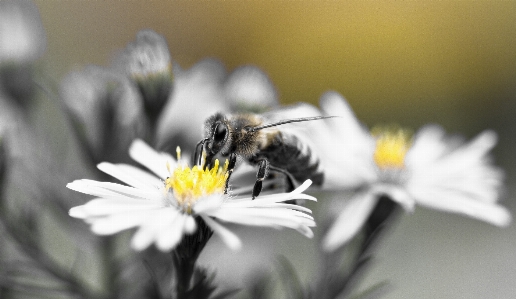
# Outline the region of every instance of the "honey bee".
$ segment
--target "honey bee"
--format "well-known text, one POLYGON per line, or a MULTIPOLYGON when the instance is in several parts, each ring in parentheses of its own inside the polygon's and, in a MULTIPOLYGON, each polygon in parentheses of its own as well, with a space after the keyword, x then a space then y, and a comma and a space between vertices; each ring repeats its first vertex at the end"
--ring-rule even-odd
POLYGON ((295 134, 277 129, 276 126, 297 122, 301 122, 331 118, 336 116, 322 116, 288 119, 270 123, 265 123, 265 119, 261 115, 255 114, 240 114, 226 115, 218 113, 206 119, 204 126, 204 138, 197 144, 194 156, 195 164, 201 164, 202 150, 206 152, 205 165, 210 167, 216 154, 229 158, 228 171, 229 175, 226 183, 226 191, 229 179, 236 163, 237 156, 241 156, 252 165, 258 166, 256 181, 253 188, 252 195, 253 200, 259 195, 262 189, 262 182, 268 176, 270 171, 278 172, 284 174, 287 180, 287 191, 294 190, 294 180, 302 182, 310 178, 315 185, 321 185, 325 176, 319 168, 319 159, 305 142, 301 141, 295 134))

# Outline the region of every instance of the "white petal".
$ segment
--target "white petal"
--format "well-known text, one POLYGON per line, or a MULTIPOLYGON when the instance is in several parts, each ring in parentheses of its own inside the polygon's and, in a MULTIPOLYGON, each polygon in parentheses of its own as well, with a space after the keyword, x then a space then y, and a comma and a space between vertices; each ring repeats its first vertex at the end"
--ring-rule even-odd
POLYGON ((296 230, 306 237, 310 239, 312 239, 314 236, 313 232, 309 227, 303 226, 301 226, 296 229, 296 230))
POLYGON ((234 206, 249 207, 257 207, 263 205, 268 205, 273 203, 282 202, 295 199, 304 199, 314 201, 318 201, 315 197, 305 194, 300 193, 304 191, 312 184, 312 180, 306 180, 305 182, 290 193, 284 193, 264 195, 258 197, 254 200, 249 200, 249 198, 239 199, 230 201, 223 204, 233 204, 234 206))
POLYGON ((440 159, 438 164, 433 166, 443 171, 446 169, 453 171, 466 171, 471 167, 480 163, 484 162, 484 158, 488 152, 488 151, 492 149, 496 143, 497 138, 495 133, 490 131, 485 131, 479 135, 469 143, 463 145, 441 159, 440 159))
POLYGON ((420 129, 417 133, 414 139, 414 143, 407 153, 405 161, 408 167, 415 169, 419 168, 423 168, 427 165, 430 165, 443 155, 449 150, 447 145, 444 141, 445 131, 439 126, 433 125, 429 125, 420 129))
POLYGON ((144 181, 140 181, 138 177, 133 177, 131 173, 126 172, 126 168, 135 168, 134 166, 126 165, 123 168, 119 167, 119 164, 114 164, 106 162, 103 162, 99 164, 98 163, 97 168, 107 174, 112 176, 125 183, 136 188, 145 189, 150 187, 144 181))
POLYGON ((164 225, 163 229, 159 231, 156 240, 156 245, 158 249, 164 252, 170 251, 174 247, 182 240, 184 234, 183 233, 185 229, 185 225, 188 219, 193 217, 187 215, 179 214, 177 218, 172 222, 168 225, 164 225), (174 229, 169 229, 172 227, 174 229))
POLYGON ((405 211, 409 212, 413 212, 415 207, 415 201, 413 197, 403 189, 395 185, 378 183, 371 186, 370 192, 374 194, 380 195, 384 194, 388 196, 389 198, 403 207, 405 211))
POLYGON ((327 189, 338 189, 344 187, 355 187, 371 181, 376 180, 377 176, 375 170, 375 165, 372 159, 375 147, 375 141, 369 132, 357 119, 348 104, 342 96, 335 92, 328 92, 321 97, 321 107, 326 115, 341 116, 328 121, 327 132, 322 131, 318 132, 313 132, 312 138, 316 138, 319 145, 319 152, 321 152, 322 163, 325 171, 325 181, 323 187, 327 189))
POLYGON ((340 132, 348 138, 358 141, 365 141, 371 139, 369 134, 360 123, 354 114, 350 106, 342 96, 336 92, 331 91, 326 93, 321 97, 320 104, 321 108, 325 113, 326 115, 341 116, 331 121, 336 124, 332 127, 338 128, 340 132))
POLYGON ((159 188, 163 186, 163 182, 161 179, 150 173, 141 169, 135 167, 131 165, 123 164, 116 164, 118 168, 125 172, 142 183, 142 186, 153 186, 157 188, 159 188))
POLYGON ((153 172, 157 175, 162 179, 166 179, 170 174, 167 168, 167 162, 172 170, 177 164, 173 157, 165 153, 159 153, 152 148, 140 139, 134 140, 129 149, 129 153, 130 157, 147 168, 153 172))
MULTIPOLYGON (((309 214, 313 213, 312 212, 311 210, 303 206, 298 205, 294 204, 276 203, 275 203, 267 205, 268 204, 262 204, 257 207, 262 208, 279 208, 295 210, 309 214)), ((231 207, 231 206, 225 204, 224 207, 225 208, 226 206, 231 207)))
POLYGON ((209 211, 217 209, 223 204, 223 196, 221 195, 212 195, 214 196, 209 196, 201 199, 197 202, 195 204, 193 207, 193 211, 197 214, 206 213, 209 211))
POLYGON ((82 219, 86 218, 88 215, 84 210, 84 206, 76 206, 78 207, 74 207, 69 210, 69 215, 72 217, 82 219))
POLYGON ((152 200, 159 199, 163 197, 162 191, 159 190, 153 187, 150 188, 140 189, 110 182, 101 182, 83 179, 84 180, 78 180, 68 184, 67 187, 75 191, 99 197, 115 197, 132 199, 136 198, 144 200, 152 200))
POLYGON ((158 235, 161 231, 168 230, 171 235, 182 235, 183 229, 182 227, 174 226, 175 220, 179 217, 181 217, 179 212, 173 208, 168 208, 166 209, 162 209, 152 214, 152 218, 145 222, 141 226, 132 238, 131 243, 132 248, 139 251, 145 249, 157 239, 158 235))
POLYGON ((240 250, 242 246, 241 240, 234 233, 230 231, 226 228, 212 219, 208 216, 202 215, 200 215, 207 225, 216 233, 220 236, 222 240, 230 249, 235 250, 240 250))
POLYGON ((120 214, 114 214, 104 217, 96 219, 94 218, 90 218, 92 222, 91 230, 95 233, 101 235, 108 235, 116 233, 134 227, 138 226, 152 218, 153 211, 149 210, 143 211, 137 211, 120 214))
POLYGON ((438 191, 427 191, 429 192, 415 194, 418 205, 419 204, 426 207, 443 211, 461 214, 490 223, 497 226, 503 227, 509 225, 512 219, 509 211, 503 207, 494 203, 489 203, 483 202, 467 194, 452 192, 438 191))
POLYGON ((301 184, 301 185, 291 192, 291 194, 300 194, 308 189, 308 188, 312 183, 313 182, 309 179, 306 180, 306 181, 301 184))
POLYGON ((346 205, 322 241, 323 247, 326 251, 332 251, 345 244, 355 236, 364 224, 378 201, 377 195, 366 191, 367 192, 360 193, 354 196, 346 205))
POLYGON ((130 199, 126 198, 122 199, 112 199, 98 198, 90 201, 81 207, 81 213, 87 217, 94 217, 131 212, 136 211, 142 211, 146 210, 159 209, 163 207, 161 204, 155 202, 143 200, 135 199, 130 199))
POLYGON ((296 229, 300 226, 315 226, 315 222, 311 216, 298 211, 288 209, 260 208, 229 208, 227 209, 220 209, 209 214, 209 215, 222 220, 239 224, 257 226, 280 227, 286 227, 296 229))
POLYGON ((184 230, 186 232, 184 233, 191 234, 196 231, 197 227, 196 221, 195 221, 194 217, 190 216, 189 215, 186 219, 184 230))

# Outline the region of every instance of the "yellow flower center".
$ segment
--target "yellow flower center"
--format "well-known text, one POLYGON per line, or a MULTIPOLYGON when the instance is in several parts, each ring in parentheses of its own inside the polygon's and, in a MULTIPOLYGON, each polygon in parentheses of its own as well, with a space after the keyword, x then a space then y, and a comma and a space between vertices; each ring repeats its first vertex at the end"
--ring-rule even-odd
POLYGON ((403 168, 406 154, 411 145, 411 134, 406 130, 398 128, 392 128, 388 129, 382 128, 373 128, 372 134, 376 139, 376 148, 373 157, 375 162, 380 169, 399 168, 397 169, 403 168))
MULTIPOLYGON (((219 168, 219 160, 217 159, 211 169, 205 169, 201 166, 197 165, 191 168, 187 166, 180 165, 171 171, 171 176, 165 180, 165 188, 167 192, 172 190, 174 197, 178 204, 183 208, 185 212, 190 213, 193 205, 199 198, 215 194, 223 194, 225 190, 226 181, 228 177, 227 168, 230 161, 226 160, 224 167, 219 168)), ((180 156, 180 152, 178 148, 178 159, 180 156)))

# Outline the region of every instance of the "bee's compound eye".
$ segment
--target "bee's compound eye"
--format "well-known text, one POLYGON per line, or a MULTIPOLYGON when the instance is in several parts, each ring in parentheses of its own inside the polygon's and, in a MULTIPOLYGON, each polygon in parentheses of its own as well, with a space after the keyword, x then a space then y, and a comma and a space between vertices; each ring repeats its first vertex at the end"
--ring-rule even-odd
POLYGON ((220 142, 224 141, 225 138, 227 133, 227 126, 224 124, 221 123, 217 124, 214 130, 214 142, 220 142))

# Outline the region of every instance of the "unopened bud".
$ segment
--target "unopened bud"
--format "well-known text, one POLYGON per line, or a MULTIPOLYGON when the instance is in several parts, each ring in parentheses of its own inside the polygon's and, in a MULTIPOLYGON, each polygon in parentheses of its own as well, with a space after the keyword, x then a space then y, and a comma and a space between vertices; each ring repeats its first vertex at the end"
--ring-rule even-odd
POLYGON ((172 90, 173 84, 172 64, 168 47, 164 37, 151 30, 142 30, 136 35, 136 39, 127 45, 127 47, 119 54, 115 60, 114 67, 126 74, 136 83, 143 97, 145 110, 151 121, 155 122, 168 100, 172 90))
POLYGON ((34 91, 33 74, 33 67, 32 62, 42 56, 46 47, 46 37, 37 7, 32 2, 24 0, 2 0, 0 3, 0 89, 13 100, 23 107, 27 106, 31 99, 34 91))
POLYGON ((225 93, 233 111, 260 113, 271 109, 279 104, 277 93, 274 86, 268 76, 261 70, 254 66, 241 66, 233 71, 229 76, 225 84, 225 93))

